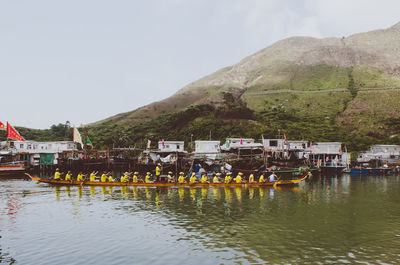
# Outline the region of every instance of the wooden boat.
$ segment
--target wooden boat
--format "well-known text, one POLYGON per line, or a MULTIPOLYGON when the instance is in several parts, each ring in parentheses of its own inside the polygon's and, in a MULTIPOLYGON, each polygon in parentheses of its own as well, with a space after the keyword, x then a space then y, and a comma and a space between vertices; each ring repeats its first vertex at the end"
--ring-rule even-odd
POLYGON ((9 176, 12 175, 19 175, 24 173, 25 171, 25 169, 23 165, 21 164, 16 164, 14 165, 11 164, 7 165, 0 165, 0 176, 5 175, 9 176))
POLYGON ((31 179, 40 182, 52 184, 57 185, 75 185, 98 186, 133 186, 156 187, 163 187, 186 186, 230 186, 235 187, 248 186, 252 187, 267 186, 273 186, 275 187, 279 185, 293 185, 301 182, 305 180, 309 176, 309 172, 305 172, 305 173, 300 179, 292 180, 286 180, 271 182, 257 183, 259 182, 251 183, 231 183, 227 184, 223 183, 211 183, 207 184, 197 183, 193 184, 183 183, 184 184, 176 183, 161 182, 155 183, 144 183, 122 182, 104 182, 76 181, 74 180, 70 181, 60 180, 41 178, 32 176, 26 173, 31 179))

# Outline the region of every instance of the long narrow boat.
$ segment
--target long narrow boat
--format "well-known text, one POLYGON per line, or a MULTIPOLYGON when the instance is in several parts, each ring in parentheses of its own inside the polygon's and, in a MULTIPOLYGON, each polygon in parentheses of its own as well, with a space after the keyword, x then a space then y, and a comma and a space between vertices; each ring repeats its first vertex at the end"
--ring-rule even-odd
POLYGON ((35 177, 29 174, 25 174, 33 180, 40 182, 52 184, 57 185, 76 185, 99 186, 134 186, 157 187, 162 187, 185 186, 231 186, 235 187, 246 186, 268 186, 289 185, 293 185, 299 183, 304 180, 310 175, 307 171, 300 179, 292 180, 286 180, 271 182, 257 183, 259 182, 249 183, 231 183, 227 184, 223 183, 211 183, 207 184, 197 183, 193 184, 183 183, 184 184, 176 183, 167 183, 163 182, 153 183, 144 183, 122 182, 104 182, 76 181, 74 180, 70 181, 49 179, 43 178, 35 177))

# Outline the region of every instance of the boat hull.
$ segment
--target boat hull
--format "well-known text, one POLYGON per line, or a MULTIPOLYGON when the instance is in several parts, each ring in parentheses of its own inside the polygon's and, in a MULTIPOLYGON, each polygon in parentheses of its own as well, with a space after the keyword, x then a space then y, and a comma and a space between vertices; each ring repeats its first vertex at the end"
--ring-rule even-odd
POLYGON ((266 186, 289 185, 294 185, 303 181, 309 176, 306 174, 303 175, 302 178, 294 180, 288 180, 272 182, 256 183, 227 183, 229 184, 221 183, 205 183, 207 184, 199 183, 192 184, 184 183, 162 183, 164 182, 158 183, 144 183, 122 182, 101 182, 79 181, 71 181, 48 179, 40 178, 32 176, 29 174, 25 174, 33 180, 40 182, 45 183, 56 185, 69 185, 102 186, 132 186, 155 187, 165 187, 188 186, 198 186, 202 187, 207 186, 226 186, 239 187, 246 186, 253 187, 266 186))

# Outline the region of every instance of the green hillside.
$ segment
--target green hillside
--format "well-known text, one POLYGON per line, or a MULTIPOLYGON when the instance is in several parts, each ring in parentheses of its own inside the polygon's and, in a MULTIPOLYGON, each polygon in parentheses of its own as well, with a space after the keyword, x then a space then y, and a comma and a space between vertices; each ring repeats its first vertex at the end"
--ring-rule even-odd
MULTIPOLYGON (((187 85, 172 96, 164 100, 90 124, 81 129, 88 133, 97 148, 126 145, 144 147, 148 138, 154 143, 161 139, 173 140, 208 139, 211 131, 212 138, 223 141, 227 137, 250 137, 258 139, 262 136, 274 138, 285 133, 289 139, 302 139, 316 141, 343 141, 350 150, 364 150, 374 143, 400 144, 400 23, 389 28, 357 34, 344 38, 333 38, 319 39, 307 37, 295 37, 282 40, 244 59, 235 65, 227 67, 187 85)), ((60 132, 53 132, 49 130, 40 131, 20 128, 21 133, 29 135, 33 139, 62 139, 60 132)))

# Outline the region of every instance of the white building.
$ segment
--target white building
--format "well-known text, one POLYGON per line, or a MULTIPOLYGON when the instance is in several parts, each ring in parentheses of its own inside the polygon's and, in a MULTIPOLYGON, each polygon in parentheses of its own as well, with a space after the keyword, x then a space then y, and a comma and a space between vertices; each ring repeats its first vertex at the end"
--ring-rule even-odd
POLYGON ((398 162, 400 158, 400 146, 398 145, 374 145, 370 147, 370 151, 362 153, 361 153, 357 159, 358 162, 363 163, 370 162, 368 161, 375 160, 380 160, 384 162, 393 163, 398 163, 398 162))
POLYGON ((260 143, 255 143, 255 140, 250 138, 227 138, 225 144, 221 146, 221 150, 226 151, 228 151, 232 149, 240 150, 245 149, 249 150, 258 149, 263 149, 263 145, 260 143))
POLYGON ((342 143, 338 142, 318 142, 313 144, 311 148, 311 153, 315 155, 321 154, 332 155, 338 155, 342 153, 341 147, 342 143))
POLYGON ((307 141, 289 140, 285 143, 285 139, 265 139, 264 138, 263 143, 264 148, 268 151, 284 151, 288 150, 293 151, 304 151, 307 149, 308 143, 307 141))
POLYGON ((196 140, 195 143, 195 153, 198 154, 213 154, 220 153, 220 141, 210 141, 196 140))
POLYGON ((159 141, 158 144, 158 150, 164 152, 184 152, 184 141, 159 141))
POLYGON ((268 150, 273 151, 278 151, 284 150, 285 147, 284 142, 285 142, 284 139, 264 139, 263 142, 263 147, 268 150))
POLYGON ((14 141, 8 142, 4 141, 0 143, 0 146, 7 149, 14 155, 19 155, 21 160, 28 161, 30 165, 35 166, 42 164, 58 164, 59 153, 60 154, 64 152, 77 151, 77 144, 72 141, 64 141, 44 142, 40 142, 29 140, 24 141, 14 141))

